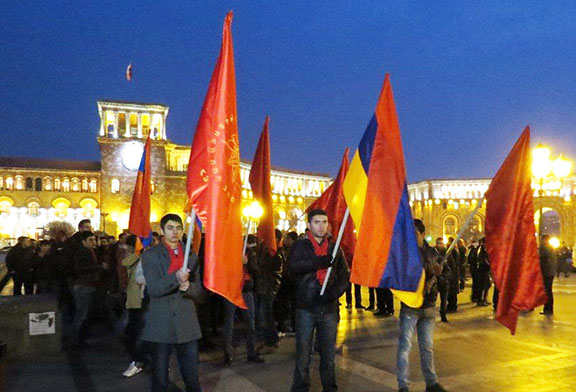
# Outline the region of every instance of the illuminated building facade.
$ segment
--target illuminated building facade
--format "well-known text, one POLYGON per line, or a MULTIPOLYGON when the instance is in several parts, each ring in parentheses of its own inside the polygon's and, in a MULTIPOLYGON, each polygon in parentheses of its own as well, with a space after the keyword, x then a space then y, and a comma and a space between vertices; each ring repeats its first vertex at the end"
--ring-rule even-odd
MULTIPOLYGON (((423 181, 409 185, 408 188, 413 216, 423 220, 427 228, 427 238, 432 241, 439 237, 455 237, 470 215, 482 199, 490 184, 491 179, 450 180, 440 179, 423 181)), ((541 228, 542 232, 557 237, 569 246, 576 244, 576 231, 574 225, 576 221, 576 206, 573 200, 576 194, 576 177, 572 176, 561 180, 551 177, 542 182, 542 192, 540 192, 540 182, 534 179, 532 185, 534 196, 535 223, 537 228, 541 228), (542 225, 540 226, 540 211, 542 211, 542 225)), ((484 232, 485 212, 486 202, 483 202, 477 213, 472 219, 462 238, 468 241, 476 240, 482 237, 484 232)))
MULTIPOLYGON (((174 144, 167 139, 166 120, 169 108, 165 105, 98 100, 98 109, 101 121, 97 138, 101 153, 101 162, 79 161, 66 161, 20 158, 0 158, 0 239, 14 239, 21 235, 38 237, 47 223, 56 220, 65 220, 75 226, 82 218, 91 218, 94 228, 116 235, 127 228, 133 189, 145 139, 152 132, 151 164, 152 172, 151 220, 154 229, 158 229, 159 219, 167 212, 181 212, 185 204, 186 171, 191 147, 174 144)), ((332 180, 328 175, 302 172, 273 168, 271 175, 275 221, 279 229, 303 231, 305 227, 304 209, 322 193, 332 180)), ((248 180, 250 164, 243 161, 240 166, 241 173, 243 206, 251 202, 252 194, 248 180)))

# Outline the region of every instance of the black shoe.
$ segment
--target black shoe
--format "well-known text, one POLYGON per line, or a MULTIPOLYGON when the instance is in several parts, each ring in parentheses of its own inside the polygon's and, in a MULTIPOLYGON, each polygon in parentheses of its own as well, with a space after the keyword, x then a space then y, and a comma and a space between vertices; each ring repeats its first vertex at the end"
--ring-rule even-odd
POLYGON ((449 321, 446 316, 447 315, 441 315, 441 321, 445 323, 448 323, 449 321))
POLYGON ((229 355, 225 355, 224 358, 223 365, 226 366, 231 366, 232 362, 232 357, 229 355))
POLYGON ((254 355, 248 356, 247 359, 248 362, 258 363, 259 364, 265 362, 265 360, 258 355, 256 354, 254 355))
POLYGON ((400 388, 398 392, 409 392, 409 389, 406 387, 402 388, 400 388))
POLYGON ((385 314, 384 318, 385 317, 393 317, 394 315, 394 311, 386 311, 385 314))
POLYGON ((375 308, 373 304, 370 304, 369 306, 365 308, 365 310, 370 311, 376 310, 375 309, 375 308))
POLYGON ((543 311, 539 313, 542 315, 553 315, 553 312, 551 311, 543 311))
POLYGON ((385 317, 388 313, 384 310, 381 309, 374 312, 374 316, 379 317, 385 317))
POLYGON ((447 390, 438 383, 435 384, 431 386, 427 386, 425 391, 428 392, 448 392, 447 390))
POLYGON ((363 305, 359 304, 357 304, 356 306, 355 304, 355 309, 359 310, 363 310, 366 309, 363 305))

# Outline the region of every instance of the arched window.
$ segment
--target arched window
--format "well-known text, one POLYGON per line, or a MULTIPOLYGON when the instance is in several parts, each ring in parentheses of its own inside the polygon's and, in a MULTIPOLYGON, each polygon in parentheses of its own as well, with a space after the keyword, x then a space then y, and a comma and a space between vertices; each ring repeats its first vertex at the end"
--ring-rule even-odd
POLYGON ((27 177, 25 181, 25 187, 26 191, 32 191, 33 189, 33 179, 31 177, 27 177))
POLYGON ((61 191, 61 180, 58 178, 57 177, 54 181, 54 190, 57 191, 61 191))
POLYGON ((51 177, 45 177, 44 180, 44 190, 49 191, 53 190, 52 185, 52 181, 51 177))
POLYGON ((73 178, 72 177, 71 188, 73 192, 78 192, 80 189, 80 182, 78 178, 73 178))
POLYGON ((87 178, 83 178, 81 182, 81 188, 82 192, 88 192, 88 180, 87 178))
POLYGON ((42 179, 40 178, 36 178, 35 181, 35 191, 42 191, 42 179))
POLYGON ((62 185, 61 190, 64 192, 70 192, 70 180, 68 178, 64 178, 62 182, 62 185))
POLYGON ((15 179, 15 189, 18 190, 23 190, 24 188, 24 178, 21 176, 16 176, 15 179))
POLYGON ((443 227, 443 231, 445 236, 454 236, 457 232, 457 222, 456 218, 452 216, 449 216, 444 219, 443 227))
POLYGON ((97 181, 95 179, 91 179, 89 185, 89 191, 93 193, 97 192, 97 181))
POLYGON ((111 184, 111 193, 119 193, 120 191, 120 181, 117 179, 112 179, 111 184))
POLYGON ((32 202, 28 203, 28 214, 32 217, 36 217, 40 215, 39 209, 40 207, 39 203, 35 202, 32 202))
POLYGON ((14 188, 14 181, 12 177, 7 177, 6 179, 5 186, 6 190, 13 190, 14 188))

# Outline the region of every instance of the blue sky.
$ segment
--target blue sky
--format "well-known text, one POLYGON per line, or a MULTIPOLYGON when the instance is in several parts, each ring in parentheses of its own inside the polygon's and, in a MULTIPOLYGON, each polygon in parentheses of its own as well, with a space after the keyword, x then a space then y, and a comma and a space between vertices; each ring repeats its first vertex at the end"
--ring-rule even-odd
POLYGON ((96 101, 101 98, 169 104, 168 137, 176 143, 190 144, 220 44, 223 19, 228 10, 234 10, 233 32, 235 48, 239 123, 242 158, 251 159, 266 115, 271 115, 272 164, 284 167, 336 174, 344 148, 355 148, 372 114, 386 72, 391 73, 410 181, 432 178, 492 177, 526 124, 532 125, 534 143, 542 142, 572 158, 576 157, 576 23, 576 3, 568 1, 543 2, 377 1, 169 1, 107 1, 89 2, 52 0, 48 1, 7 1, 0 3, 0 155, 99 160, 99 150, 96 140, 99 124, 96 101), (128 84, 123 75, 129 61, 134 64, 134 80, 128 84))

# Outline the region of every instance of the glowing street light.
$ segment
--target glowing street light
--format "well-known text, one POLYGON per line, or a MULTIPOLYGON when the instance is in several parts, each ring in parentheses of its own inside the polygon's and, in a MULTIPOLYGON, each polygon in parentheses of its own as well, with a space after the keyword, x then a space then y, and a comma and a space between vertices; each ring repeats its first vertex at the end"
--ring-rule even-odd
POLYGON ((532 166, 532 170, 533 176, 541 181, 548 176, 551 170, 550 149, 540 143, 532 152, 533 157, 532 166))
POLYGON ((571 174, 572 168, 572 163, 568 160, 565 159, 562 154, 560 154, 557 159, 553 161, 552 166, 552 170, 555 176, 559 178, 564 178, 571 174))

